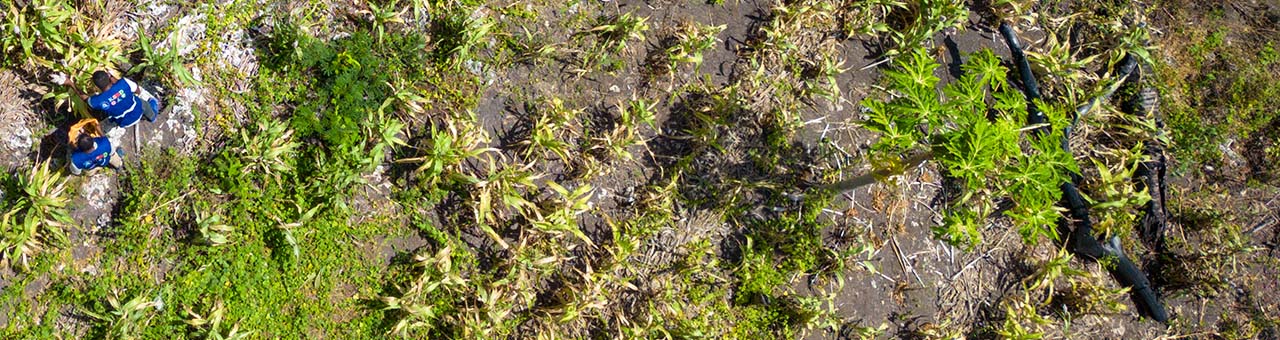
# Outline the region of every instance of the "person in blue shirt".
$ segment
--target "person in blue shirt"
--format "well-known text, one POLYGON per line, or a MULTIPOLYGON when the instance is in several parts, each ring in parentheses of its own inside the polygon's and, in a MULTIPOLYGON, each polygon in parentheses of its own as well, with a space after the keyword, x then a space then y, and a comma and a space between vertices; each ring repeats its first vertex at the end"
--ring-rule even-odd
POLYGON ((109 138, 105 137, 92 137, 87 134, 81 134, 78 138, 70 157, 70 170, 72 174, 79 175, 84 171, 105 166, 114 169, 120 169, 122 163, 118 156, 118 152, 114 150, 109 138))
MULTIPOLYGON (((133 81, 126 78, 117 79, 104 71, 96 71, 92 77, 95 84, 100 90, 98 94, 90 96, 77 92, 80 97, 86 100, 90 107, 105 114, 104 127, 108 134, 114 137, 123 134, 123 130, 117 130, 116 127, 125 128, 132 126, 141 119, 145 119, 150 122, 154 121, 160 109, 158 100, 152 95, 133 81)), ((75 90, 74 81, 67 79, 63 83, 75 90)))

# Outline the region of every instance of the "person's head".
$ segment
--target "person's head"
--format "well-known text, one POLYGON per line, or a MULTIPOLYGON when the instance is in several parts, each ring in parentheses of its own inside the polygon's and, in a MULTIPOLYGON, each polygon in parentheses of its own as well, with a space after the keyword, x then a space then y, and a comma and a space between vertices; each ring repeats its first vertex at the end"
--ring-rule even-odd
POLYGON ((94 83, 98 86, 100 90, 104 91, 110 88, 113 83, 110 74, 104 71, 96 71, 92 76, 94 83))
POLYGON ((88 134, 80 134, 77 139, 76 146, 79 151, 87 153, 93 151, 96 147, 95 143, 92 137, 88 136, 88 134))

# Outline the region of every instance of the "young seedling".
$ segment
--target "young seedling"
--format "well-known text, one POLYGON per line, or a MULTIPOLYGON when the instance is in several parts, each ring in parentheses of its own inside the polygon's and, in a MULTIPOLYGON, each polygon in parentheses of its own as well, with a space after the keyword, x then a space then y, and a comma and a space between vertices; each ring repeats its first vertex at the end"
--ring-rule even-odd
POLYGON ((1093 55, 1082 57, 1075 47, 1068 41, 1064 41, 1056 32, 1050 32, 1042 43, 1044 52, 1026 51, 1027 58, 1037 69, 1037 74, 1048 76, 1049 80, 1063 85, 1067 88, 1072 88, 1072 86, 1089 77, 1089 72, 1082 72, 1102 55, 1093 55))
POLYGON ((592 187, 587 184, 583 184, 571 191, 556 183, 550 181, 545 184, 558 195, 558 199, 551 200, 546 206, 539 209, 525 209, 524 213, 535 229, 557 236, 567 233, 578 238, 584 243, 591 245, 595 244, 580 230, 577 216, 591 210, 592 187))
POLYGON ((624 105, 620 104, 621 108, 618 119, 612 130, 606 132, 597 137, 591 137, 592 146, 587 151, 602 151, 604 160, 617 159, 628 161, 634 157, 627 149, 631 146, 644 143, 640 138, 639 133, 640 123, 648 124, 652 129, 654 125, 654 115, 653 111, 656 104, 642 99, 632 99, 624 105))
POLYGON ((161 49, 153 46, 148 34, 140 34, 137 51, 141 52, 143 56, 143 62, 133 66, 129 72, 140 72, 145 70, 161 77, 169 83, 180 87, 186 85, 194 85, 198 83, 192 74, 187 68, 179 50, 179 46, 171 38, 167 49, 161 49))
POLYGON ((281 175, 292 171, 299 143, 293 139, 293 130, 289 128, 287 121, 268 118, 261 118, 254 129, 245 128, 240 130, 240 146, 233 149, 233 154, 238 156, 243 167, 241 171, 236 176, 244 178, 250 174, 262 174, 280 182, 281 175))
POLYGON ((851 37, 860 35, 865 36, 884 34, 891 30, 885 19, 895 10, 905 7, 906 3, 896 0, 870 0, 852 2, 836 11, 842 15, 843 24, 840 28, 844 35, 851 37))
POLYGON ((447 32, 442 45, 449 49, 443 55, 451 59, 450 65, 455 68, 462 67, 466 61, 473 61, 476 57, 476 49, 483 47, 495 26, 494 22, 486 17, 470 17, 471 13, 467 11, 458 11, 454 13, 447 14, 446 25, 447 32))
POLYGON ((939 32, 948 28, 960 29, 969 17, 969 13, 963 1, 955 0, 926 0, 911 2, 900 5, 892 12, 888 16, 890 22, 901 22, 897 27, 891 27, 888 39, 890 43, 883 53, 885 57, 890 58, 909 53, 939 32))
POLYGON ((291 251, 292 258, 295 262, 301 258, 301 247, 295 235, 294 231, 306 226, 310 226, 312 221, 325 205, 321 204, 314 205, 310 209, 306 209, 296 201, 291 202, 297 216, 292 222, 285 222, 285 220, 277 216, 272 217, 276 223, 276 230, 280 233, 285 244, 291 251))
POLYGON ((432 330, 442 318, 449 317, 441 310, 443 306, 437 305, 436 298, 446 298, 455 294, 465 294, 468 281, 462 277, 457 263, 453 261, 455 249, 451 246, 444 246, 433 254, 421 253, 414 256, 412 266, 416 274, 407 286, 398 287, 397 294, 380 297, 378 301, 382 305, 381 310, 395 314, 395 322, 386 333, 402 336, 409 336, 414 330, 421 329, 432 330))
POLYGON ((507 249, 511 246, 491 227, 506 219, 506 210, 511 209, 521 210, 534 208, 533 204, 525 199, 523 195, 526 190, 536 187, 534 183, 542 175, 534 175, 530 171, 534 164, 528 164, 522 167, 507 166, 499 170, 499 164, 495 160, 489 159, 488 177, 482 178, 465 177, 475 188, 471 195, 475 199, 472 203, 473 216, 475 221, 482 230, 488 236, 503 249, 507 249))
POLYGON ((369 8, 366 12, 372 17, 372 23, 376 32, 377 41, 381 43, 386 33, 386 28, 391 24, 405 24, 403 16, 410 8, 402 6, 399 0, 395 0, 390 3, 383 6, 379 6, 375 3, 368 3, 369 8), (396 8, 402 8, 397 12, 396 8))
POLYGON ((644 33, 648 31, 647 17, 636 17, 629 13, 624 13, 620 15, 606 20, 601 24, 586 32, 596 35, 599 42, 599 48, 603 51, 610 53, 617 53, 625 49, 629 41, 643 42, 645 39, 644 33))
POLYGON ((1045 329, 1052 321, 1040 315, 1036 309, 1036 304, 1030 301, 1030 296, 1023 292, 1022 299, 1009 298, 1004 301, 1005 319, 1003 324, 995 332, 1004 339, 1032 340, 1044 338, 1045 329))
POLYGON ((726 27, 725 25, 712 26, 693 21, 689 21, 680 25, 674 36, 675 43, 669 47, 665 51, 668 62, 668 70, 675 71, 680 64, 689 63, 694 65, 694 72, 697 73, 703 61, 703 52, 713 47, 720 41, 717 37, 726 27))
POLYGON ((517 62, 526 62, 536 66, 541 66, 543 61, 552 59, 559 51, 559 47, 555 44, 545 41, 545 37, 534 33, 530 31, 525 27, 521 27, 523 33, 518 36, 511 36, 505 39, 507 48, 514 54, 514 60, 517 62))
POLYGON ((574 71, 580 75, 587 73, 602 64, 617 69, 622 61, 614 56, 624 52, 630 41, 642 42, 646 39, 644 35, 649 29, 646 17, 637 17, 628 12, 617 16, 601 18, 600 24, 586 31, 577 34, 577 36, 589 35, 595 37, 595 42, 587 45, 581 58, 579 68, 574 71))

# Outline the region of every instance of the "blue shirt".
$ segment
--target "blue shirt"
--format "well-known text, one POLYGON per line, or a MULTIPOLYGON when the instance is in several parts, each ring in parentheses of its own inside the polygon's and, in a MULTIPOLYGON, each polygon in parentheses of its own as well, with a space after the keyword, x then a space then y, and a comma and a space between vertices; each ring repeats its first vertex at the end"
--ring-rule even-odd
POLYGON ((109 138, 105 137, 98 137, 93 139, 97 147, 88 153, 75 149, 71 155, 71 161, 74 167, 81 170, 87 170, 102 166, 108 165, 111 157, 112 147, 109 138))
POLYGON ((125 79, 120 79, 113 84, 110 88, 100 93, 89 98, 87 103, 93 108, 103 111, 107 114, 107 118, 120 127, 128 127, 137 122, 142 115, 143 111, 143 105, 147 104, 135 94, 129 81, 125 79))

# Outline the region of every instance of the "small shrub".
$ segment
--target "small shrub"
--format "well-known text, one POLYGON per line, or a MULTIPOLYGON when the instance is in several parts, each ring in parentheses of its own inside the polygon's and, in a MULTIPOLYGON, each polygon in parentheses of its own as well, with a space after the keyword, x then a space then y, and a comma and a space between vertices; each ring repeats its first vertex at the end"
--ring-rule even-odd
MULTIPOLYGON (((995 208, 992 202, 998 197, 1009 197, 1015 206, 1004 214, 1012 218, 1025 242, 1033 244, 1043 238, 1056 238, 1055 225, 1060 215, 1054 206, 1061 194, 1058 185, 1067 181, 1069 172, 1079 172, 1074 159, 1061 148, 1062 131, 1053 131, 1037 138, 1026 136, 1027 103, 1021 93, 1003 84, 1007 71, 989 49, 975 53, 961 66, 965 73, 959 80, 946 85, 940 94, 937 90, 938 78, 933 74, 938 65, 922 48, 897 60, 895 69, 884 72, 890 81, 889 98, 881 100, 867 99, 863 103, 868 110, 868 118, 862 125, 882 135, 872 148, 874 157, 884 160, 879 168, 894 167, 896 154, 924 152, 932 155, 946 173, 957 181, 963 191, 945 214, 943 225, 935 228, 935 235, 946 241, 971 247, 980 241, 980 231, 987 217, 995 208), (986 98, 995 98, 989 106, 986 98)), ((1049 117, 1053 126, 1066 126, 1064 109, 1044 103, 1037 103, 1049 117)))

